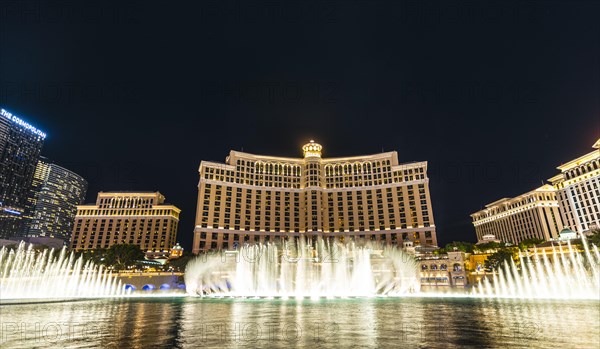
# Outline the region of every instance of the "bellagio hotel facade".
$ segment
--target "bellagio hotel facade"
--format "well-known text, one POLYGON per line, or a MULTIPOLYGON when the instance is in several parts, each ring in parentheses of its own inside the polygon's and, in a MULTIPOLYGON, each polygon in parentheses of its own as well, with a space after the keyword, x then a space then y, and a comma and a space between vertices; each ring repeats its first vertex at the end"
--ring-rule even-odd
POLYGON ((193 252, 212 250, 231 250, 248 243, 259 243, 279 242, 294 237, 305 236, 313 239, 319 236, 343 240, 370 241, 389 244, 401 244, 405 240, 410 240, 417 244, 437 245, 436 235, 427 177, 427 162, 399 164, 397 152, 388 152, 379 154, 338 158, 322 158, 322 146, 312 141, 302 147, 304 158, 292 158, 256 155, 231 150, 224 163, 202 161, 199 168, 200 175, 196 221, 194 233, 193 252))

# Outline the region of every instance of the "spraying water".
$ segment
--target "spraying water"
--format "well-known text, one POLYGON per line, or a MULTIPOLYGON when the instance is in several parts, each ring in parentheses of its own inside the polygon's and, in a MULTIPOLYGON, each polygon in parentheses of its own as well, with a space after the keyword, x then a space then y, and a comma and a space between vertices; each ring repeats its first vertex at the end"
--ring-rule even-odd
MULTIPOLYGON (((343 243, 319 239, 314 245, 303 239, 294 239, 281 245, 267 244, 246 245, 238 250, 202 255, 188 263, 185 274, 187 294, 216 297, 305 298, 331 298, 414 295, 421 296, 419 279, 415 261, 413 257, 392 246, 365 245, 360 246, 353 242, 343 243)), ((474 287, 471 297, 547 298, 566 299, 600 299, 600 254, 597 246, 591 245, 582 236, 583 252, 570 244, 553 246, 551 252, 535 250, 531 255, 519 254, 520 266, 513 261, 507 262, 490 278, 484 279, 474 287)), ((46 299, 121 296, 124 292, 121 282, 107 270, 62 249, 36 252, 31 245, 21 243, 16 250, 0 248, 0 300, 19 299, 46 299)))
POLYGON ((187 293, 203 296, 262 297, 294 298, 298 299, 307 298, 365 297, 380 295, 401 295, 418 291, 420 287, 417 276, 414 258, 393 247, 381 247, 373 245, 359 246, 354 243, 346 244, 320 239, 314 245, 301 238, 292 240, 281 245, 269 243, 265 244, 245 245, 239 250, 200 256, 188 264, 185 275, 187 293))
POLYGON ((491 281, 485 277, 473 290, 473 296, 492 297, 527 298, 580 299, 600 299, 600 254, 597 246, 588 244, 585 238, 582 234, 583 251, 578 251, 568 240, 566 245, 553 245, 551 252, 534 250, 533 254, 529 255, 519 252, 520 267, 517 266, 513 260, 507 261, 494 274, 491 281))
POLYGON ((55 249, 38 252, 33 249, 33 245, 21 242, 15 251, 4 247, 0 250, 0 300, 15 299, 77 298, 113 296, 122 294, 121 282, 102 266, 97 266, 90 261, 84 262, 82 257, 76 258, 73 252, 67 253, 66 248, 62 248, 55 256, 55 249))

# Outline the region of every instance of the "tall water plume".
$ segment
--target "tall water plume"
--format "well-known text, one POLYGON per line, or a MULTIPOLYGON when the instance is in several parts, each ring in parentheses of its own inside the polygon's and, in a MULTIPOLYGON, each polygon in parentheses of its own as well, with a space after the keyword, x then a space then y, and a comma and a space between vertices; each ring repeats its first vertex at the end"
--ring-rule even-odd
POLYGON ((502 266, 492 275, 491 279, 485 278, 474 288, 473 295, 487 297, 532 298, 577 299, 600 299, 600 254, 597 246, 589 244, 583 235, 581 241, 584 251, 579 251, 577 247, 572 245, 570 241, 562 244, 552 245, 551 251, 541 250, 536 250, 531 254, 519 252, 520 267, 512 259, 504 262, 502 266))
POLYGON ((76 258, 73 252, 68 253, 65 247, 59 251, 51 250, 36 251, 32 245, 21 242, 16 249, 4 248, 0 249, 0 300, 15 299, 79 298, 121 295, 122 291, 121 282, 102 266, 97 266, 90 261, 84 261, 82 257, 76 258))
POLYGON ((305 239, 300 238, 280 245, 270 243, 266 244, 244 245, 240 250, 201 256, 189 263, 186 269, 185 278, 188 293, 202 295, 244 297, 319 298, 347 297, 385 295, 397 295, 419 291, 419 285, 414 258, 393 247, 382 247, 373 245, 359 246, 354 243, 344 244, 318 238, 315 244, 308 243, 305 239))

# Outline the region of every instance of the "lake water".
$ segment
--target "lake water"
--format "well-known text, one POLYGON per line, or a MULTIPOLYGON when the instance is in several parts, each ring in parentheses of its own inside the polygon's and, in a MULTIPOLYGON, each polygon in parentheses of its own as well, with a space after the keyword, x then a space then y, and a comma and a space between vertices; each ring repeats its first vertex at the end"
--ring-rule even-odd
POLYGON ((264 300, 204 299, 188 297, 168 298, 132 298, 87 300, 30 304, 12 304, 0 306, 1 337, 0 344, 2 348, 180 348, 366 348, 444 348, 461 347, 484 348, 600 348, 600 301, 516 300, 502 299, 450 298, 390 298, 315 300, 264 300))

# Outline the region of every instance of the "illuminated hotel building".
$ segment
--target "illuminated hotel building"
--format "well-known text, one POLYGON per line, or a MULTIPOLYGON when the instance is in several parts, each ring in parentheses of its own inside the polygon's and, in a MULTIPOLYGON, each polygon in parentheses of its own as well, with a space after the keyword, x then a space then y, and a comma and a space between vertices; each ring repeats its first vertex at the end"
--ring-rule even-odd
POLYGON ((492 234, 504 241, 517 243, 526 238, 557 239, 559 231, 565 227, 581 233, 600 227, 600 139, 592 146, 595 150, 558 167, 561 173, 547 180, 553 185, 547 185, 513 199, 503 199, 487 205, 485 209, 471 215, 478 239, 482 239, 483 235, 492 234))
POLYGON ((24 225, 23 237, 35 237, 42 236, 58 238, 63 240, 68 244, 69 242, 78 205, 83 203, 87 189, 87 181, 77 174, 53 163, 42 157, 38 162, 33 179, 30 199, 24 225))
POLYGON ((562 218, 565 226, 579 233, 585 232, 592 229, 600 227, 600 140, 599 138, 593 146, 595 150, 587 154, 566 163, 557 168, 562 172, 548 180, 556 187, 558 201, 560 205, 562 218))
POLYGON ((165 198, 160 192, 99 192, 95 205, 78 205, 71 241, 71 247, 75 250, 91 250, 110 247, 115 244, 133 244, 137 245, 146 252, 167 252, 176 242, 176 238, 179 221, 180 209, 173 205, 164 203, 165 198))
POLYGON ((486 208, 471 215, 476 232, 478 240, 483 240, 484 235, 494 235, 502 241, 511 242, 516 244, 525 239, 536 238, 547 240, 558 237, 558 234, 563 227, 555 188, 547 184, 539 188, 514 198, 505 198, 486 205, 486 208))
POLYGON ((18 117, 3 109, 0 109, 0 238, 6 238, 19 235, 23 228, 23 217, 27 204, 33 177, 46 134, 27 123, 18 117))
POLYGON ((392 244, 400 244, 406 239, 418 244, 438 245, 428 185, 427 162, 399 164, 397 152, 338 158, 322 158, 322 146, 312 141, 302 147, 304 158, 291 158, 256 155, 231 150, 224 163, 202 161, 199 168, 198 202, 193 247, 193 253, 209 250, 231 250, 246 243, 282 241, 290 237, 305 236, 313 238, 320 236, 342 240, 349 239, 364 240, 392 244))

